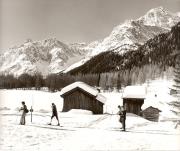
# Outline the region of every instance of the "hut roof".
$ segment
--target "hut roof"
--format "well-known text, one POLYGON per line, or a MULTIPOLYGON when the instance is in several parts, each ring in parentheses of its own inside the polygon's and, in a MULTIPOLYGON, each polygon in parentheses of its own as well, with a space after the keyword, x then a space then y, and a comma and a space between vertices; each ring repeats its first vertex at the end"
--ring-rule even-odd
POLYGON ((79 88, 96 97, 97 100, 103 103, 105 103, 106 99, 103 95, 99 94, 99 91, 95 88, 83 82, 77 81, 79 82, 75 82, 67 86, 62 89, 60 95, 62 96, 67 93, 74 89, 79 88))
POLYGON ((144 112, 150 109, 153 110, 158 110, 156 111, 161 112, 161 110, 152 106, 150 106, 148 107, 141 112, 144 112))
POLYGON ((160 103, 159 100, 158 101, 156 97, 153 98, 149 99, 150 98, 145 99, 145 101, 141 108, 143 109, 141 110, 144 110, 148 108, 148 107, 152 107, 157 108, 161 110, 163 109, 163 104, 160 103))
POLYGON ((128 86, 124 89, 123 98, 136 98, 145 99, 146 95, 146 90, 144 86, 128 86))

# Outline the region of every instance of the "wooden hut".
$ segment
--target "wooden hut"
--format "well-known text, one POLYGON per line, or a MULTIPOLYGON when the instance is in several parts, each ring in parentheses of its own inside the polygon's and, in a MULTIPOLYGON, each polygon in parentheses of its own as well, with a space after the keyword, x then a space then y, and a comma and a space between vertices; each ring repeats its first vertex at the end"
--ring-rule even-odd
POLYGON ((106 100, 104 96, 102 96, 96 88, 90 86, 83 82, 76 82, 64 87, 61 91, 61 97, 65 98, 64 99, 63 110, 63 112, 66 112, 72 109, 80 109, 89 110, 93 112, 95 114, 102 114, 103 112, 103 106, 106 100))
POLYGON ((145 87, 141 86, 128 86, 124 89, 123 96, 123 106, 125 106, 127 112, 132 113, 133 113, 140 116, 141 114, 141 106, 143 105, 146 94, 146 92, 145 87))
POLYGON ((157 108, 151 106, 142 111, 142 114, 145 119, 152 121, 158 122, 159 120, 159 113, 162 111, 157 108))

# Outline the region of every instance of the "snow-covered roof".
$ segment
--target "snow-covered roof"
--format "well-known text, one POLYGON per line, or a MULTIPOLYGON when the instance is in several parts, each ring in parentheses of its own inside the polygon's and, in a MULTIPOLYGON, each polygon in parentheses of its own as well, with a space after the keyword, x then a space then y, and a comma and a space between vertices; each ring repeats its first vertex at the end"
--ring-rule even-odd
POLYGON ((144 104, 142 105, 141 109, 144 110, 151 106, 155 108, 157 108, 161 110, 162 109, 162 105, 157 101, 149 100, 145 100, 144 104))
POLYGON ((158 110, 160 113, 161 111, 159 108, 151 106, 149 106, 147 107, 144 109, 143 108, 143 112, 149 109, 149 108, 158 110))
POLYGON ((79 82, 75 82, 65 87, 61 90, 61 95, 62 95, 78 87, 79 88, 80 88, 91 94, 95 96, 99 93, 98 90, 93 87, 92 87, 87 84, 83 82, 77 81, 79 82))
POLYGON ((103 103, 107 102, 106 101, 106 99, 103 95, 99 94, 98 94, 96 98, 97 100, 103 103))
POLYGON ((96 99, 101 102, 104 103, 105 103, 106 99, 103 95, 99 94, 99 91, 95 88, 83 82, 77 81, 79 82, 75 82, 67 86, 62 89, 60 94, 61 96, 72 90, 76 88, 79 88, 85 91, 94 96, 96 96, 96 99))
POLYGON ((123 98, 140 98, 144 99, 146 96, 146 90, 144 86, 127 86, 124 90, 123 94, 123 98))

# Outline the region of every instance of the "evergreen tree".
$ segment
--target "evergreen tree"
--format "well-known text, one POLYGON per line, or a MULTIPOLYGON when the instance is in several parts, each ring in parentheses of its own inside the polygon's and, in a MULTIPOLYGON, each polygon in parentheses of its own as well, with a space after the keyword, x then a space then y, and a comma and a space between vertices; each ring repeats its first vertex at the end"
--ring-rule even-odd
POLYGON ((174 68, 174 81, 173 88, 171 90, 171 95, 175 96, 177 99, 177 100, 170 103, 168 104, 171 105, 173 108, 172 112, 173 111, 176 115, 180 115, 180 50, 179 52, 177 51, 178 52, 176 56, 176 64, 174 68))
POLYGON ((174 26, 172 29, 172 31, 176 31, 172 36, 176 37, 175 38, 175 43, 177 44, 175 54, 175 60, 174 75, 174 83, 173 87, 177 94, 177 95, 179 98, 180 100, 180 22, 176 25, 178 26, 174 26))
POLYGON ((21 86, 20 84, 21 88, 30 88, 34 86, 34 81, 33 76, 30 75, 26 73, 23 74, 18 77, 19 82, 20 80, 21 86))
POLYGON ((120 73, 118 73, 117 82, 117 89, 120 90, 121 88, 121 78, 120 73))
POLYGON ((180 51, 177 51, 176 58, 176 64, 174 68, 174 82, 172 90, 176 93, 176 94, 180 99, 180 51))
POLYGON ((43 76, 39 73, 35 75, 35 86, 36 90, 40 90, 41 87, 43 87, 43 82, 44 84, 43 80, 43 76))

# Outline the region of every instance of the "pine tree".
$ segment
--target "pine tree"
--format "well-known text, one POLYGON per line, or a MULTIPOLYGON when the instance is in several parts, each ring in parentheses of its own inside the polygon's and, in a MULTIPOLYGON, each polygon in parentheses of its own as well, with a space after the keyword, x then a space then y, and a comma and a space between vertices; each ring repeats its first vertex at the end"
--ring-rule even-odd
POLYGON ((178 99, 174 101, 169 103, 169 106, 170 104, 173 108, 172 113, 173 111, 176 115, 180 115, 180 49, 178 52, 177 50, 176 59, 176 63, 174 69, 174 82, 173 86, 171 90, 171 95, 175 96, 175 97, 178 99))
POLYGON ((176 63, 174 69, 174 82, 172 90, 173 91, 175 92, 178 98, 180 98, 180 51, 177 51, 176 59, 176 63))
POLYGON ((35 75, 35 86, 36 90, 40 90, 40 89, 43 85, 43 76, 39 73, 35 75))
POLYGON ((180 21, 177 25, 172 28, 172 32, 173 30, 175 31, 173 35, 172 36, 174 37, 176 45, 175 57, 175 61, 174 76, 174 83, 173 87, 178 97, 179 100, 180 98, 180 21))
POLYGON ((121 88, 121 77, 120 73, 118 73, 117 82, 117 89, 120 90, 121 88))
POLYGON ((175 58, 174 76, 174 81, 173 90, 172 88, 171 92, 175 92, 175 96, 177 97, 177 101, 171 102, 170 105, 172 105, 175 110, 174 111, 175 114, 180 115, 180 22, 173 28, 171 29, 177 31, 175 32, 174 33, 175 41, 176 45, 175 58))
POLYGON ((97 82, 97 86, 100 87, 101 74, 99 72, 97 82))

